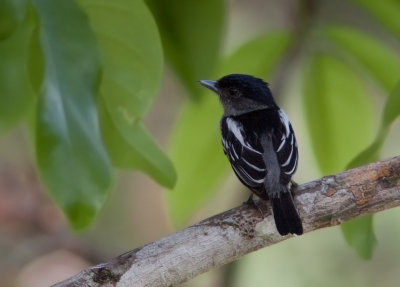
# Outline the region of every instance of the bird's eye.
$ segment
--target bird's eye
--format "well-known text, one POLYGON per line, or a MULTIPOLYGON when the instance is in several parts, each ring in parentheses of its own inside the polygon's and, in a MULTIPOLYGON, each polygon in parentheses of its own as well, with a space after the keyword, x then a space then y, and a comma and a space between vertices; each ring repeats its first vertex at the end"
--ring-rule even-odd
POLYGON ((239 91, 235 88, 229 88, 228 91, 227 90, 229 96, 232 97, 236 98, 240 96, 240 95, 239 91))

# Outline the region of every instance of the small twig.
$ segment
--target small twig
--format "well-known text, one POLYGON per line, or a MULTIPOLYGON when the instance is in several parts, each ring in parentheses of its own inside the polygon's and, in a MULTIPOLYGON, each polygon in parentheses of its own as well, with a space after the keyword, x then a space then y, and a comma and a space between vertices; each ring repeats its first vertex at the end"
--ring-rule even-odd
MULTIPOLYGON (((115 258, 109 262, 92 267, 54 286, 62 287, 71 286, 171 286, 185 281, 199 274, 220 266, 239 258, 248 253, 292 237, 288 236, 282 237, 276 231, 269 203, 265 205, 259 201, 258 205, 263 208, 264 217, 255 209, 245 204, 205 220, 155 242, 128 252, 115 258)), ((400 156, 387 160, 374 163, 304 184, 298 187, 295 202, 303 222, 305 233, 324 227, 334 226, 342 222, 362 215, 374 213, 400 205, 400 156)))

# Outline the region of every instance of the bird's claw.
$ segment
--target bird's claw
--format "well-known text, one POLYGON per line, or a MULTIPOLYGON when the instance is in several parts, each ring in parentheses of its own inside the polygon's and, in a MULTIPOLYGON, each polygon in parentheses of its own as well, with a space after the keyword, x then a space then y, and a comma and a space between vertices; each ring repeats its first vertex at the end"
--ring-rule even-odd
POLYGON ((290 182, 290 186, 289 190, 290 190, 292 196, 294 196, 296 191, 297 191, 299 185, 294 181, 292 179, 290 182))
POLYGON ((261 207, 255 202, 253 198, 253 194, 251 194, 248 199, 248 200, 244 202, 246 204, 250 206, 251 206, 255 207, 260 213, 262 218, 263 216, 264 218, 264 214, 261 207))

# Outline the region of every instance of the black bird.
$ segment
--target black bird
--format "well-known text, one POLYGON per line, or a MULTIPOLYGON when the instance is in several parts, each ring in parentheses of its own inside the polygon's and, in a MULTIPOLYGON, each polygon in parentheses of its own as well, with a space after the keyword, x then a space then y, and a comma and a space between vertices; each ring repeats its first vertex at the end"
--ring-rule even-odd
POLYGON ((302 223, 294 204, 290 188, 291 178, 296 170, 298 161, 298 149, 293 129, 284 111, 278 107, 273 98, 267 83, 260 79, 252 76, 240 74, 232 74, 223 77, 217 81, 201 80, 201 84, 218 94, 221 103, 224 109, 224 113, 220 122, 223 149, 228 158, 235 173, 241 182, 259 197, 265 200, 271 199, 276 227, 281 236, 289 233, 301 235, 303 231, 302 223))

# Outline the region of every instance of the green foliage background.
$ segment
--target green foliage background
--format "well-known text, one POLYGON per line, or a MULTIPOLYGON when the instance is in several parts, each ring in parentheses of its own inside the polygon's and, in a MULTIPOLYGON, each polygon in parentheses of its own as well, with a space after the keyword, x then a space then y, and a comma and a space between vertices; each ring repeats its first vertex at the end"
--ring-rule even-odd
MULTIPOLYGON (((4 135, 19 123, 26 124, 40 177, 49 194, 66 215, 73 229, 82 230, 92 224, 107 198, 117 170, 132 169, 140 170, 171 191, 166 191, 166 202, 172 223, 178 227, 186 223, 199 207, 212 198, 225 180, 230 168, 221 151, 219 135, 215 128, 222 112, 218 102, 196 84, 198 79, 215 79, 229 73, 245 73, 268 79, 273 86, 283 82, 285 86, 298 84, 301 107, 312 149, 321 175, 334 173, 379 159, 381 149, 393 123, 400 113, 400 1, 349 0, 348 7, 361 11, 385 33, 384 39, 377 32, 352 24, 318 19, 317 1, 298 1, 296 26, 291 29, 280 29, 266 31, 232 49, 223 46, 228 2, 220 0, 186 1, 182 0, 161 1, 155 0, 0 0, 0 134, 4 135), (160 148, 141 122, 159 91, 165 60, 187 93, 170 135, 170 147, 167 153, 160 148), (376 103, 376 97, 385 104, 381 110, 376 103)), ((345 241, 363 258, 371 258, 376 241, 371 216, 342 224, 345 241)))

